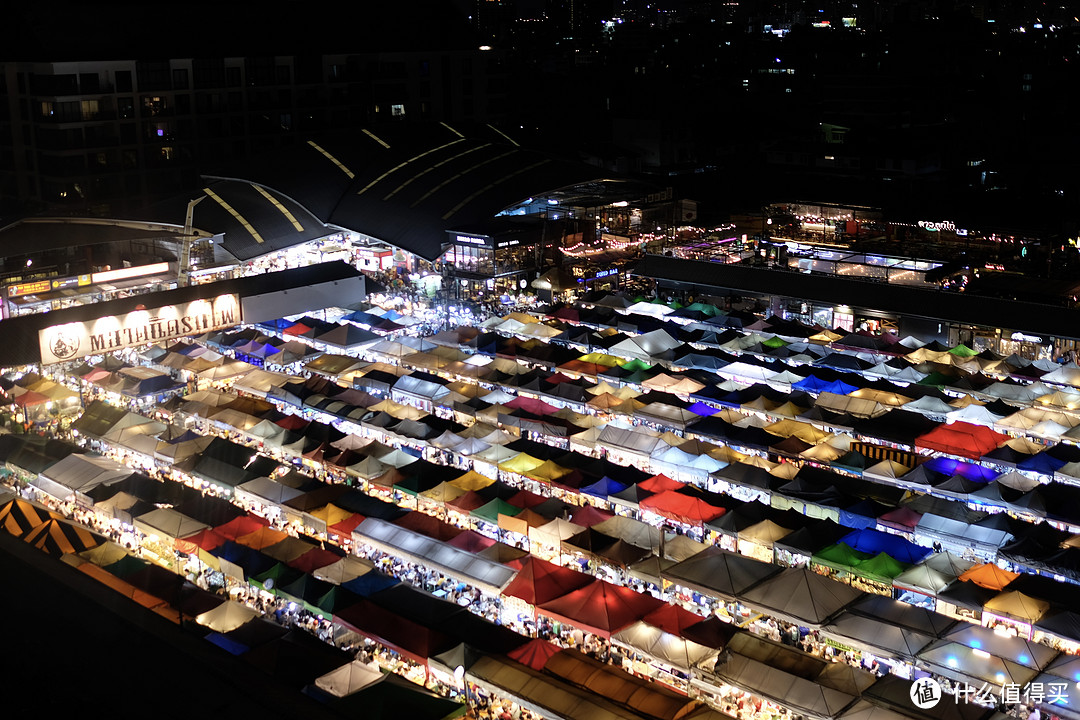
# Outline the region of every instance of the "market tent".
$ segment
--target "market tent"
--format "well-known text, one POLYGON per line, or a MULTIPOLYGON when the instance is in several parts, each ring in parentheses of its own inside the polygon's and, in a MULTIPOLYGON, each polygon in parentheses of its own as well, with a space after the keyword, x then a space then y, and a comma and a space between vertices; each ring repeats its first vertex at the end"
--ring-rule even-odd
POLYGON ((890 622, 855 614, 850 612, 844 612, 833 621, 822 628, 822 632, 839 640, 842 644, 862 648, 878 656, 903 658, 910 661, 921 651, 937 639, 935 636, 902 627, 890 622))
POLYGON ((644 622, 640 621, 612 636, 612 641, 674 666, 689 674, 691 668, 718 655, 718 650, 685 639, 644 622))
POLYGON ((644 499, 639 504, 640 508, 652 512, 688 525, 699 526, 722 515, 726 509, 712 506, 701 499, 672 490, 667 490, 644 499))
POLYGON ((659 720, 678 720, 688 716, 699 707, 698 702, 686 696, 645 679, 627 673, 618 668, 590 657, 572 649, 552 656, 544 667, 545 673, 554 676, 647 717, 659 720))
POLYGON ((671 567, 661 573, 664 579, 708 595, 715 595, 729 601, 734 601, 742 597, 747 591, 779 572, 779 568, 771 564, 758 561, 738 554, 725 551, 715 546, 710 546, 698 554, 671 567))
POLYGON ((1050 608, 1050 603, 1044 600, 1030 596, 1018 591, 1011 591, 1002 593, 984 605, 984 610, 1000 615, 1004 615, 1026 623, 1032 623, 1042 618, 1050 608))
POLYGON ((354 531, 353 535, 357 542, 368 543, 391 554, 403 556, 422 565, 435 567, 449 575, 469 582, 490 592, 498 593, 514 577, 514 571, 507 567, 425 536, 376 518, 368 517, 354 531))
POLYGON ((874 554, 883 552, 904 563, 913 564, 920 561, 930 554, 933 550, 915 544, 898 535, 868 528, 856 531, 844 537, 841 541, 859 551, 874 554))
POLYGON ((812 556, 811 561, 814 566, 828 568, 843 572, 854 572, 854 569, 874 556, 854 549, 844 543, 836 543, 817 552, 812 556))
POLYGON ((179 540, 208 528, 209 526, 169 508, 159 508, 134 518, 134 527, 144 534, 162 536, 174 543, 179 540))
POLYGON ((921 652, 917 658, 918 662, 936 673, 957 682, 968 683, 980 688, 984 683, 999 684, 1013 684, 1024 686, 1035 678, 1038 672, 1012 660, 1000 657, 980 648, 973 648, 960 643, 947 640, 939 640, 921 652))
POLYGON ((919 564, 908 569, 893 578, 893 586, 903 590, 910 590, 933 598, 955 580, 955 576, 940 572, 924 564, 919 564))
POLYGON ((62 519, 62 516, 43 507, 15 497, 0 508, 0 529, 16 537, 21 537, 31 530, 43 524, 51 519, 62 519))
POLYGON ((537 671, 542 671, 548 660, 558 652, 562 652, 562 648, 542 638, 534 638, 507 653, 507 657, 531 668, 537 671))
MULTIPOLYGON (((715 668, 715 676, 723 682, 782 705, 799 714, 820 720, 827 720, 837 717, 858 699, 861 683, 845 678, 832 678, 829 673, 832 663, 814 658, 792 656, 793 651, 783 646, 769 644, 751 635, 745 633, 735 637, 729 650, 715 668)), ((862 681, 867 681, 860 676, 870 674, 851 668, 851 672, 862 681)))
POLYGON ((266 477, 260 477, 248 481, 234 488, 234 497, 236 501, 246 506, 250 504, 277 506, 304 494, 299 490, 266 477))
POLYGON ((333 563, 316 569, 312 574, 317 578, 336 585, 343 585, 354 579, 374 572, 374 566, 368 561, 352 555, 348 555, 339 559, 333 563))
POLYGON ((1034 623, 1035 631, 1040 631, 1066 640, 1073 643, 1080 643, 1080 614, 1071 610, 1051 610, 1034 623))
POLYGON ((616 515, 587 526, 591 529, 608 536, 619 539, 642 548, 653 549, 659 548, 661 541, 661 529, 655 526, 630 517, 616 515))
POLYGON ((220 633, 228 633, 244 625, 252 619, 259 616, 259 612, 242 603, 230 600, 225 602, 213 609, 196 616, 195 621, 213 631, 220 633))
POLYGON ((1013 537, 1007 530, 976 525, 964 520, 945 517, 931 513, 926 513, 919 520, 914 529, 915 538, 920 541, 940 544, 946 549, 959 554, 964 554, 974 551, 979 557, 994 558, 999 548, 1013 537))
POLYGON ((93 503, 86 494, 96 486, 115 483, 134 474, 130 469, 106 457, 72 453, 44 470, 31 480, 31 484, 60 501, 66 501, 75 497, 88 506, 93 503))
POLYGON ((893 599, 883 595, 871 594, 849 606, 847 612, 889 623, 895 626, 913 630, 936 639, 955 628, 959 622, 952 618, 924 608, 914 606, 902 601, 893 599))
POLYGON ((518 703, 540 717, 556 717, 568 720, 638 720, 639 714, 623 708, 592 691, 582 690, 554 677, 512 660, 491 656, 479 659, 465 674, 467 680, 498 695, 514 697, 518 703))
POLYGON ((558 548, 561 546, 562 541, 570 538, 586 529, 585 527, 561 518, 557 518, 542 526, 530 528, 528 533, 529 541, 558 548))
POLYGON ((805 566, 787 569, 747 590, 740 599, 743 603, 759 608, 777 617, 802 626, 819 627, 855 600, 864 595, 861 591, 813 572, 805 566))
POLYGON ((538 606, 538 611, 545 615, 606 638, 626 627, 661 605, 662 601, 647 595, 640 594, 626 587, 613 585, 598 579, 586 586, 538 606))
POLYGON ((80 553, 93 548, 105 542, 106 538, 74 524, 52 517, 22 536, 22 540, 36 548, 51 555, 58 556, 80 553))
POLYGON ((1008 440, 1008 436, 994 431, 985 426, 962 422, 941 425, 927 433, 915 438, 915 447, 923 449, 927 449, 977 460, 987 453, 998 447, 1008 440))
POLYGON ((384 675, 377 663, 366 664, 355 660, 316 679, 314 683, 317 688, 336 697, 343 697, 359 691, 382 679, 384 675))
POLYGON ((972 567, 959 576, 959 580, 973 583, 985 588, 1000 591, 1019 576, 1019 574, 1005 570, 993 563, 983 563, 972 567))

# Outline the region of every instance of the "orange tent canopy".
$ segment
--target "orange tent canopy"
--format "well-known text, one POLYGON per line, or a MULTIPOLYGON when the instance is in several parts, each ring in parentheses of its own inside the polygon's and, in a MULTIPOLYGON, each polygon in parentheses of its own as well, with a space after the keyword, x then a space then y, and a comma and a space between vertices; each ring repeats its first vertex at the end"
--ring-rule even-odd
POLYGON ((986 563, 974 566, 959 576, 960 581, 969 581, 986 588, 1000 591, 1020 575, 1006 570, 1005 570, 992 563, 986 563))

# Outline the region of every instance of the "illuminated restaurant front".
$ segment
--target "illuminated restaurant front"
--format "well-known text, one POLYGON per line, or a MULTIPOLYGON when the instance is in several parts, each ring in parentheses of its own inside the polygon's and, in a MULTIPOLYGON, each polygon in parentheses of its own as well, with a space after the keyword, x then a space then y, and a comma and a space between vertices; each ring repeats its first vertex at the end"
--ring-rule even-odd
POLYGON ((149 290, 168 289, 176 285, 176 266, 167 262, 149 264, 108 270, 65 277, 56 277, 9 283, 3 287, 0 317, 10 317, 106 301, 149 290))
POLYGON ((538 266, 537 257, 538 233, 532 228, 515 229, 487 234, 477 232, 449 231, 450 243, 441 258, 447 279, 461 284, 463 295, 475 291, 519 292, 534 276, 538 266))

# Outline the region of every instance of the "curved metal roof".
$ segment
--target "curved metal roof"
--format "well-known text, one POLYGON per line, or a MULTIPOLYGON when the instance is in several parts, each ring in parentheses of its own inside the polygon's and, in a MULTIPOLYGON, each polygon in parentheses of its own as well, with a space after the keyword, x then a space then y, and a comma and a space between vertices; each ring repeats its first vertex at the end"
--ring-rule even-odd
POLYGON ((201 188, 156 205, 148 211, 152 217, 176 220, 182 229, 189 200, 203 196, 204 200, 195 206, 193 216, 193 229, 210 235, 223 234, 222 246, 238 260, 247 260, 301 243, 323 237, 334 232, 299 203, 276 190, 246 181, 219 179, 205 182, 201 188))
POLYGON ((482 224, 507 208, 527 198, 602 179, 592 166, 564 161, 520 146, 494 128, 482 128, 468 137, 445 123, 428 126, 407 125, 360 131, 351 137, 314 140, 248 162, 227 174, 270 188, 308 209, 312 215, 328 225, 368 234, 430 260, 439 256, 448 230, 482 224))

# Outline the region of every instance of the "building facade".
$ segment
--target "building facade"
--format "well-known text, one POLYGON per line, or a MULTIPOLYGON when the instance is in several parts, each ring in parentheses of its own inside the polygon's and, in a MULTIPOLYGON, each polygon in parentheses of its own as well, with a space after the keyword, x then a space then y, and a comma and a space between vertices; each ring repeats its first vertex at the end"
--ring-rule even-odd
POLYGON ((507 77, 501 52, 476 48, 467 50, 388 52, 362 54, 226 57, 70 62, 3 62, 0 70, 0 208, 75 208, 106 216, 193 186, 202 171, 310 138, 357 131, 367 125, 418 120, 497 122, 504 115, 507 77))

